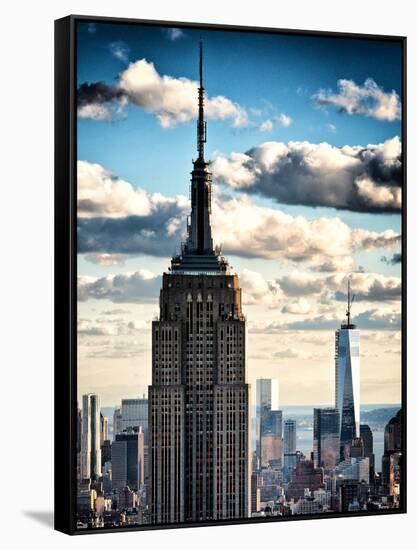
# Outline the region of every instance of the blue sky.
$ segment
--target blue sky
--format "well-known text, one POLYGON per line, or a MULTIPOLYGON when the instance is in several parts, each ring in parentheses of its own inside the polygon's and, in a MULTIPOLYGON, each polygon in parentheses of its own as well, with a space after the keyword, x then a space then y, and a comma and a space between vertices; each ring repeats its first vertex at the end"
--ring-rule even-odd
MULTIPOLYGON (((306 404, 316 395, 316 402, 330 403, 329 394, 319 389, 332 366, 332 336, 326 362, 320 354, 323 344, 310 338, 299 353, 293 350, 289 338, 280 353, 280 364, 262 350, 276 348, 277 333, 261 326, 311 326, 311 319, 323 318, 323 328, 343 315, 343 304, 330 302, 343 287, 351 270, 362 302, 357 306, 366 330, 380 326, 397 331, 399 314, 400 264, 388 261, 399 251, 398 240, 401 229, 397 190, 399 185, 397 143, 401 137, 400 102, 401 94, 401 46, 399 42, 189 29, 178 30, 151 26, 79 22, 77 36, 77 85, 105 84, 105 92, 112 94, 113 100, 90 99, 87 108, 109 109, 110 116, 83 114, 78 117, 77 140, 79 165, 79 194, 93 210, 78 210, 83 223, 78 268, 86 298, 80 301, 79 314, 82 318, 80 374, 81 390, 94 391, 94 374, 108 364, 107 386, 102 390, 109 405, 128 391, 114 388, 111 372, 125 364, 125 376, 137 376, 135 362, 126 350, 118 358, 116 352, 134 329, 125 328, 139 319, 146 324, 157 306, 157 278, 167 266, 174 246, 179 242, 187 208, 176 195, 188 196, 192 157, 196 156, 195 118, 189 110, 183 120, 175 112, 168 127, 163 127, 158 107, 150 107, 156 93, 167 93, 162 84, 165 75, 178 83, 198 80, 198 43, 203 40, 205 87, 209 101, 217 95, 227 99, 227 108, 245 113, 245 123, 234 124, 236 113, 209 117, 206 157, 213 161, 216 202, 215 209, 228 208, 232 216, 252 217, 243 210, 252 203, 254 218, 271 217, 271 227, 253 226, 237 218, 243 235, 228 239, 218 214, 216 223, 232 263, 240 274, 249 318, 257 334, 251 375, 270 376, 279 371, 284 390, 305 370, 311 363, 317 365, 312 382, 304 388, 306 404), (172 218, 178 222, 173 234, 157 232, 155 253, 146 249, 117 250, 111 242, 103 245, 103 233, 95 233, 98 223, 117 223, 120 232, 140 221, 138 234, 126 233, 126 241, 142 233, 145 217, 166 228, 172 218), (153 65, 162 88, 127 93, 121 82, 142 59, 153 65), (112 276, 140 272, 138 295, 123 297, 112 295, 112 276), (258 254, 252 231, 269 233, 272 253, 258 254), (128 309, 116 315, 121 324, 115 333, 107 313, 119 310, 121 301, 128 309), (289 249, 298 240, 308 239, 291 257, 282 247, 287 237, 289 249), (289 173, 275 148, 281 143, 293 168, 289 173), (357 195, 342 198, 344 177, 357 195), (273 172, 260 157, 275 154, 273 172), (321 286, 312 297, 305 293, 307 283, 321 286), (339 80, 351 81, 347 97, 341 91, 339 80), (103 356, 104 343, 111 340, 112 351, 103 356), (295 359, 301 370, 288 375, 295 359), (320 177, 333 198, 328 203, 320 177), (350 157, 358 170, 350 175, 350 157), (270 121, 269 131, 260 131, 263 123, 270 121), (326 267, 335 253, 336 266, 326 267), (244 181, 246 176, 254 178, 249 188, 244 181), (247 155, 236 164, 233 155, 247 155), (336 179, 341 162, 341 178, 336 179)), ((399 354, 392 346, 384 350, 369 336, 364 382, 368 402, 398 402, 399 354), (396 379, 395 390, 391 391, 388 382, 396 379), (388 387, 380 390, 384 376, 388 387)), ((142 363, 150 362, 149 326, 138 337, 142 363)), ((137 383, 142 387, 148 383, 149 367, 137 383)), ((389 340, 399 345, 393 331, 389 340)))
MULTIPOLYGON (((121 41, 129 47, 128 60, 133 61, 144 58, 153 63, 160 74, 198 79, 198 43, 201 38, 204 42, 204 64, 206 92, 210 95, 224 95, 246 107, 264 110, 263 118, 284 112, 295 120, 289 128, 277 127, 267 137, 282 141, 296 140, 326 141, 337 146, 379 143, 401 132, 401 121, 383 122, 369 118, 343 116, 334 109, 317 109, 312 105, 311 96, 320 89, 336 88, 337 79, 348 78, 361 84, 370 76, 386 91, 396 90, 401 95, 401 49, 399 43, 280 35, 236 33, 224 31, 184 30, 184 36, 174 41, 168 39, 163 29, 156 27, 117 25, 97 25, 95 34, 88 31, 89 23, 79 23, 77 79, 79 83, 101 81, 112 84, 119 73, 127 67, 125 62, 112 56, 109 48, 112 43, 121 41), (327 124, 336 125, 336 133, 328 129, 327 124)), ((78 139, 78 158, 102 163, 127 180, 138 185, 155 185, 163 192, 181 189, 190 169, 190 157, 195 151, 195 122, 176 127, 174 131, 162 131, 151 115, 134 107, 129 107, 127 119, 100 126, 98 133, 96 122, 89 120, 79 120, 78 139)), ((220 121, 210 121, 207 155, 211 159, 215 151, 243 151, 263 141, 265 137, 255 128, 232 129, 220 121)), ((263 117, 253 117, 255 121, 263 117)))

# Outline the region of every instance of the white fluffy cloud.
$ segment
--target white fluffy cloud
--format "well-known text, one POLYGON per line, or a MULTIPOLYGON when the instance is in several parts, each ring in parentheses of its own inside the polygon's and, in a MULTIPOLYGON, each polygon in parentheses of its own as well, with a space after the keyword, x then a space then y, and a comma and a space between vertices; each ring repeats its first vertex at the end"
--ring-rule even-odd
POLYGON ((99 216, 103 217, 118 218, 131 215, 148 216, 153 208, 153 204, 152 197, 143 189, 134 189, 131 184, 115 176, 99 164, 82 161, 78 161, 77 166, 77 171, 78 215, 80 217, 94 217, 99 216))
POLYGON ((282 295, 279 285, 273 281, 267 281, 260 273, 247 269, 243 269, 239 276, 240 284, 242 291, 243 302, 248 305, 255 304, 265 304, 269 306, 273 306, 278 302, 282 295))
POLYGON ((346 271, 346 267, 352 268, 351 259, 353 252, 360 249, 389 248, 399 245, 400 239, 399 235, 390 230, 379 233, 361 229, 352 229, 338 218, 321 218, 309 220, 301 216, 292 216, 275 209, 257 206, 250 198, 243 195, 239 197, 220 201, 213 209, 213 225, 216 242, 222 243, 224 251, 242 256, 273 259, 281 261, 304 262, 311 267, 321 270, 335 270, 346 271))
POLYGON ((271 141, 252 148, 245 153, 232 152, 229 156, 219 154, 212 164, 213 175, 218 182, 244 192, 258 194, 272 198, 281 203, 314 206, 325 206, 356 211, 379 212, 383 211, 398 212, 401 207, 401 180, 402 176, 401 155, 401 142, 397 136, 378 145, 335 147, 327 143, 313 144, 305 141, 284 143, 271 141))
POLYGON ((78 107, 78 116, 82 119, 91 119, 99 121, 103 121, 110 120, 112 116, 110 109, 106 105, 98 103, 91 103, 89 104, 82 105, 78 107))
POLYGON ((264 132, 271 132, 275 125, 279 125, 285 127, 289 127, 293 121, 291 117, 283 113, 271 119, 267 119, 259 125, 259 131, 264 132))
MULTIPOLYGON (((119 77, 119 87, 127 96, 131 102, 151 112, 155 113, 162 127, 168 128, 183 122, 188 122, 197 117, 198 109, 197 99, 198 83, 185 77, 177 78, 166 75, 161 76, 157 71, 152 63, 144 59, 131 63, 119 77)), ((247 112, 236 103, 223 96, 217 96, 205 99, 205 110, 207 118, 225 120, 229 119, 235 127, 247 126, 247 112)))
POLYGON ((367 78, 362 86, 357 84, 353 80, 342 79, 338 81, 338 92, 335 93, 330 90, 321 90, 312 98, 318 106, 329 105, 338 107, 340 111, 351 115, 355 114, 368 116, 381 120, 390 121, 399 120, 401 117, 401 102, 398 93, 394 90, 390 92, 386 92, 371 78, 367 78))
MULTIPOLYGON (((116 114, 120 115, 127 102, 137 106, 155 115, 163 128, 170 128, 180 123, 186 123, 196 118, 198 113, 198 83, 185 77, 176 78, 168 75, 160 75, 153 64, 145 59, 134 62, 130 63, 126 69, 119 74, 117 86, 110 86, 101 82, 90 84, 83 83, 78 90, 78 115, 82 118, 92 118, 96 120, 109 120, 114 112, 113 105, 117 105, 116 114)), ((213 119, 229 121, 234 128, 245 127, 248 123, 248 116, 246 110, 237 103, 223 96, 205 97, 205 111, 207 119, 213 119)), ((128 55, 118 47, 117 51, 119 59, 128 55)))
POLYGON ((272 131, 273 127, 273 122, 269 119, 268 119, 264 121, 259 125, 259 130, 262 132, 268 132, 272 131))
POLYGON ((291 117, 283 113, 281 113, 281 114, 276 117, 275 116, 275 121, 280 125, 285 127, 289 127, 292 123, 293 121, 291 117))
POLYGON ((309 301, 302 297, 292 301, 288 301, 282 308, 282 313, 288 313, 298 315, 305 315, 311 312, 311 305, 309 301))

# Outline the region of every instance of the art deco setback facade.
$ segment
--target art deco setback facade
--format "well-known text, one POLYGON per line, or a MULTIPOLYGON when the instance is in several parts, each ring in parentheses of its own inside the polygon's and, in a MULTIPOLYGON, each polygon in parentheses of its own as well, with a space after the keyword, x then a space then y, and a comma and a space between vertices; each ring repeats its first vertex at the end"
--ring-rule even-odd
POLYGON ((188 240, 183 244, 181 254, 173 258, 169 274, 164 272, 160 300, 159 319, 152 324, 152 384, 149 388, 150 477, 149 500, 152 523, 191 522, 249 517, 249 387, 246 383, 245 342, 245 320, 241 306, 241 291, 238 278, 217 249, 213 249, 210 220, 211 210, 211 175, 203 154, 206 132, 203 109, 204 91, 202 84, 202 58, 200 54, 199 119, 197 125, 198 158, 194 163, 191 184, 191 218, 188 227, 188 240))

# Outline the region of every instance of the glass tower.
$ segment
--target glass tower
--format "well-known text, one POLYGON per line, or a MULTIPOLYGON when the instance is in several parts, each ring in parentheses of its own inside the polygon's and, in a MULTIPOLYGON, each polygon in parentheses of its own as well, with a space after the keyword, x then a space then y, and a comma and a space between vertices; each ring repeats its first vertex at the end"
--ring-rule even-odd
POLYGON ((269 411, 278 411, 279 395, 279 384, 278 379, 271 379, 261 378, 256 380, 256 452, 258 459, 261 459, 262 452, 261 448, 262 426, 261 428, 262 421, 262 417, 267 416, 269 411))
POLYGON ((339 410, 332 408, 324 408, 322 409, 314 409, 314 459, 315 467, 322 467, 326 470, 333 470, 339 461, 340 449, 340 435, 339 410))
POLYGON ((355 325, 351 323, 351 306, 353 302, 353 298, 350 293, 350 281, 348 284, 348 303, 346 315, 347 319, 335 333, 335 368, 336 372, 335 381, 335 386, 336 408, 339 412, 340 418, 340 437, 341 455, 343 455, 343 451, 346 444, 350 444, 353 438, 359 437, 360 431, 360 332, 355 325))

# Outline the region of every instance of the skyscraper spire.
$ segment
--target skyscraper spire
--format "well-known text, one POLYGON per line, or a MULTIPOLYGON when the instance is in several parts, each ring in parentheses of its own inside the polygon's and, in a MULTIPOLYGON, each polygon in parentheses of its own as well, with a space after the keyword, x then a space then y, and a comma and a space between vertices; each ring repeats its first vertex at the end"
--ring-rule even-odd
POLYGON ((199 160, 204 160, 204 143, 206 143, 206 123, 204 119, 204 98, 203 75, 203 50, 202 41, 200 41, 200 49, 199 72, 199 78, 198 99, 198 110, 197 133, 197 146, 198 156, 199 160))
POLYGON ((170 269, 174 272, 181 271, 207 273, 227 273, 230 267, 226 260, 220 254, 220 248, 213 246, 211 223, 211 197, 212 177, 209 167, 210 162, 204 159, 204 145, 206 141, 206 122, 204 118, 203 56, 203 46, 200 40, 199 49, 199 75, 198 98, 197 143, 198 157, 193 162, 193 168, 191 175, 190 197, 191 201, 191 213, 187 222, 187 240, 182 246, 180 254, 173 257, 170 269))
POLYGON ((355 296, 353 295, 351 296, 350 280, 350 276, 349 275, 348 282, 347 302, 347 311, 346 309, 347 322, 348 328, 351 328, 351 309, 355 296))

